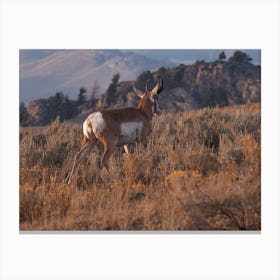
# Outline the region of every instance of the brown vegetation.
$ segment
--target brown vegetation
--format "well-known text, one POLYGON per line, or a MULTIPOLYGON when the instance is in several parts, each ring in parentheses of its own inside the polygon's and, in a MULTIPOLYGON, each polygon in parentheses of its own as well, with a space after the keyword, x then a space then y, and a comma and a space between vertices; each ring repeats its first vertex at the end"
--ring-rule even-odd
POLYGON ((185 113, 161 115, 153 120, 153 132, 150 136, 146 145, 139 144, 134 147, 135 153, 124 157, 120 148, 111 159, 111 175, 107 174, 106 170, 99 168, 102 155, 102 146, 95 147, 78 169, 71 186, 65 185, 64 180, 71 167, 75 153, 79 150, 82 137, 82 129, 80 125, 56 121, 44 128, 20 128, 20 230, 261 230, 260 149, 261 145, 260 114, 260 104, 248 104, 231 108, 215 109, 206 109, 185 113))

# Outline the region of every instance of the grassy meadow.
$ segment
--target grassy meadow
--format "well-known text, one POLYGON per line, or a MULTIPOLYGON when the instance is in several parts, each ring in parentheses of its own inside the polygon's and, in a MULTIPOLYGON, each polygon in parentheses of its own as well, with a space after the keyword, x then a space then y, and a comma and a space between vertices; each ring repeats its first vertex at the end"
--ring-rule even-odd
POLYGON ((248 104, 239 106, 209 109, 173 114, 164 114, 153 119, 153 131, 145 144, 139 143, 130 149, 134 154, 123 156, 123 149, 117 150, 111 158, 110 168, 111 174, 100 168, 103 151, 102 145, 98 144, 81 164, 70 185, 65 184, 64 180, 71 168, 75 154, 79 151, 82 138, 82 125, 65 122, 61 123, 57 120, 50 125, 42 128, 20 127, 20 214, 20 230, 124 230, 128 231, 149 230, 261 230, 261 123, 260 104, 248 104))

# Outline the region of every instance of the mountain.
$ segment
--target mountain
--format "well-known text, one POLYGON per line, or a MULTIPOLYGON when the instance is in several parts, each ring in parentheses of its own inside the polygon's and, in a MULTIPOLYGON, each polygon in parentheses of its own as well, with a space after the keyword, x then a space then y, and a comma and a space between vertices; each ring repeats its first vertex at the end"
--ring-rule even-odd
POLYGON ((111 81, 113 76, 118 73, 120 74, 120 81, 127 80, 133 80, 142 72, 148 70, 154 70, 162 66, 167 66, 172 64, 168 61, 156 60, 131 51, 119 50, 20 50, 20 101, 27 103, 35 99, 46 98, 58 92, 62 92, 72 99, 76 98, 81 87, 84 87, 90 90, 96 80, 99 88, 99 94, 104 93, 111 81))

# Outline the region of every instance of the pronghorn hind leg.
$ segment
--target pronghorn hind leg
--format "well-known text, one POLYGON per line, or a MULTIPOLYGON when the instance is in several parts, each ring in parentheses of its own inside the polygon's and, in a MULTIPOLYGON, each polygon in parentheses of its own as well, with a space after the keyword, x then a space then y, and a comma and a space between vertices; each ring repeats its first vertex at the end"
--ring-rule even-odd
POLYGON ((85 158, 85 157, 88 153, 93 144, 92 141, 92 140, 87 139, 87 141, 84 137, 82 144, 82 146, 80 150, 76 155, 74 161, 73 166, 70 173, 68 175, 65 180, 66 180, 67 183, 70 184, 71 180, 72 177, 82 159, 85 158))
POLYGON ((108 173, 110 173, 109 170, 109 160, 111 156, 114 151, 115 146, 114 148, 114 146, 107 146, 103 147, 105 148, 102 161, 102 165, 104 166, 108 173))

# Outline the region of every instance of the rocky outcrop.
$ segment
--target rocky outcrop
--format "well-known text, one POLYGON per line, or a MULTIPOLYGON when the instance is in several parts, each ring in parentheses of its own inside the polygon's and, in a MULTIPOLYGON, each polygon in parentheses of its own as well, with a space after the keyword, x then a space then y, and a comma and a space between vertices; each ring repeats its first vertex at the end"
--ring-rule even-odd
MULTIPOLYGON (((261 83, 260 66, 253 65, 249 62, 231 62, 217 61, 209 63, 199 61, 191 65, 181 65, 177 67, 167 69, 163 68, 151 74, 151 86, 155 85, 157 76, 161 76, 164 81, 164 89, 161 94, 160 103, 162 108, 168 112, 174 112, 191 110, 209 106, 213 106, 217 105, 221 106, 248 103, 260 102, 261 98, 261 83)), ((139 89, 144 91, 145 87, 143 81, 135 80, 137 81, 124 82, 120 83, 116 89, 118 97, 118 102, 113 107, 131 106, 137 104, 137 98, 133 92, 132 88, 134 84, 143 84, 139 89)), ((107 106, 103 102, 104 108, 107 106)), ((103 95, 103 101, 106 100, 103 95)))
POLYGON ((214 90, 220 89, 225 93, 227 100, 227 105, 239 104, 255 102, 259 102, 261 97, 261 90, 260 67, 247 62, 241 63, 236 63, 217 61, 212 63, 198 62, 192 65, 184 67, 182 78, 180 82, 180 87, 184 88, 189 95, 195 98, 198 106, 202 106, 202 99, 205 94, 206 96, 210 89, 214 90))

